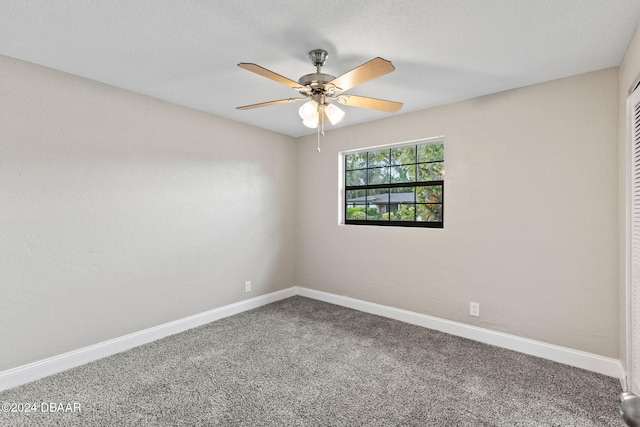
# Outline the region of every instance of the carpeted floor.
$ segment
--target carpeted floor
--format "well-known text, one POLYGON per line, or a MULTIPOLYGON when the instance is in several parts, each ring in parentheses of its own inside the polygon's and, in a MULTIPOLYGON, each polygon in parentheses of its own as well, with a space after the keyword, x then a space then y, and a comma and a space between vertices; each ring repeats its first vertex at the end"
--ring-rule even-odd
POLYGON ((396 321, 301 297, 293 297, 257 309, 227 318, 22 386, 0 393, 0 402, 34 404, 39 411, 30 413, 0 412, 0 426, 130 426, 134 425, 201 426, 591 426, 620 426, 617 403, 620 386, 616 379, 396 321))

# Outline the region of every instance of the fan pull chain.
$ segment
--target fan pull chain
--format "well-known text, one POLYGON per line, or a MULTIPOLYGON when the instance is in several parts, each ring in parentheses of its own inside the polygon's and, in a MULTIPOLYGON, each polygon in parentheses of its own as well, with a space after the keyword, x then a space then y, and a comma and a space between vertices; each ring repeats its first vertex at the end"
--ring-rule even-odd
POLYGON ((319 153, 321 152, 320 145, 320 135, 322 132, 322 136, 324 136, 324 119, 323 121, 324 115, 324 111, 319 109, 320 120, 320 124, 317 129, 317 152, 319 153))

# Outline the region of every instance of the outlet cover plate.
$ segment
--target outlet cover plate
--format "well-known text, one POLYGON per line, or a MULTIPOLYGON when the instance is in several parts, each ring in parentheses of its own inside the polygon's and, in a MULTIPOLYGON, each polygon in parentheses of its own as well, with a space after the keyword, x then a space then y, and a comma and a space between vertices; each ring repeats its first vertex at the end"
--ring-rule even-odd
POLYGON ((470 311, 469 313, 471 316, 478 317, 480 316, 480 312, 479 303, 470 302, 470 311))

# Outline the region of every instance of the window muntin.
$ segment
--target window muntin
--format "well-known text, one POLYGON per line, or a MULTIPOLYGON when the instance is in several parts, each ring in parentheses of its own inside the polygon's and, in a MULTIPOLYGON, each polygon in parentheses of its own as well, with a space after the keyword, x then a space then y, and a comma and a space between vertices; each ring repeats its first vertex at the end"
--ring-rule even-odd
POLYGON ((439 141, 407 146, 385 148, 346 154, 344 158, 345 185, 344 216, 346 224, 413 226, 443 228, 444 184, 444 143, 439 141))

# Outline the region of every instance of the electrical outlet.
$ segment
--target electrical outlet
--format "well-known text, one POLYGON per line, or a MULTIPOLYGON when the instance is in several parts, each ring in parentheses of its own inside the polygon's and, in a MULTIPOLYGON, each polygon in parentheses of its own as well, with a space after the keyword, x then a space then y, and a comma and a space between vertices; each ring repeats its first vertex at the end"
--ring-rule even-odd
POLYGON ((472 316, 479 317, 480 315, 480 310, 479 303, 470 302, 470 310, 469 314, 472 316))
POLYGON ((252 288, 252 284, 251 281, 246 281, 245 284, 245 292, 250 292, 252 288))

